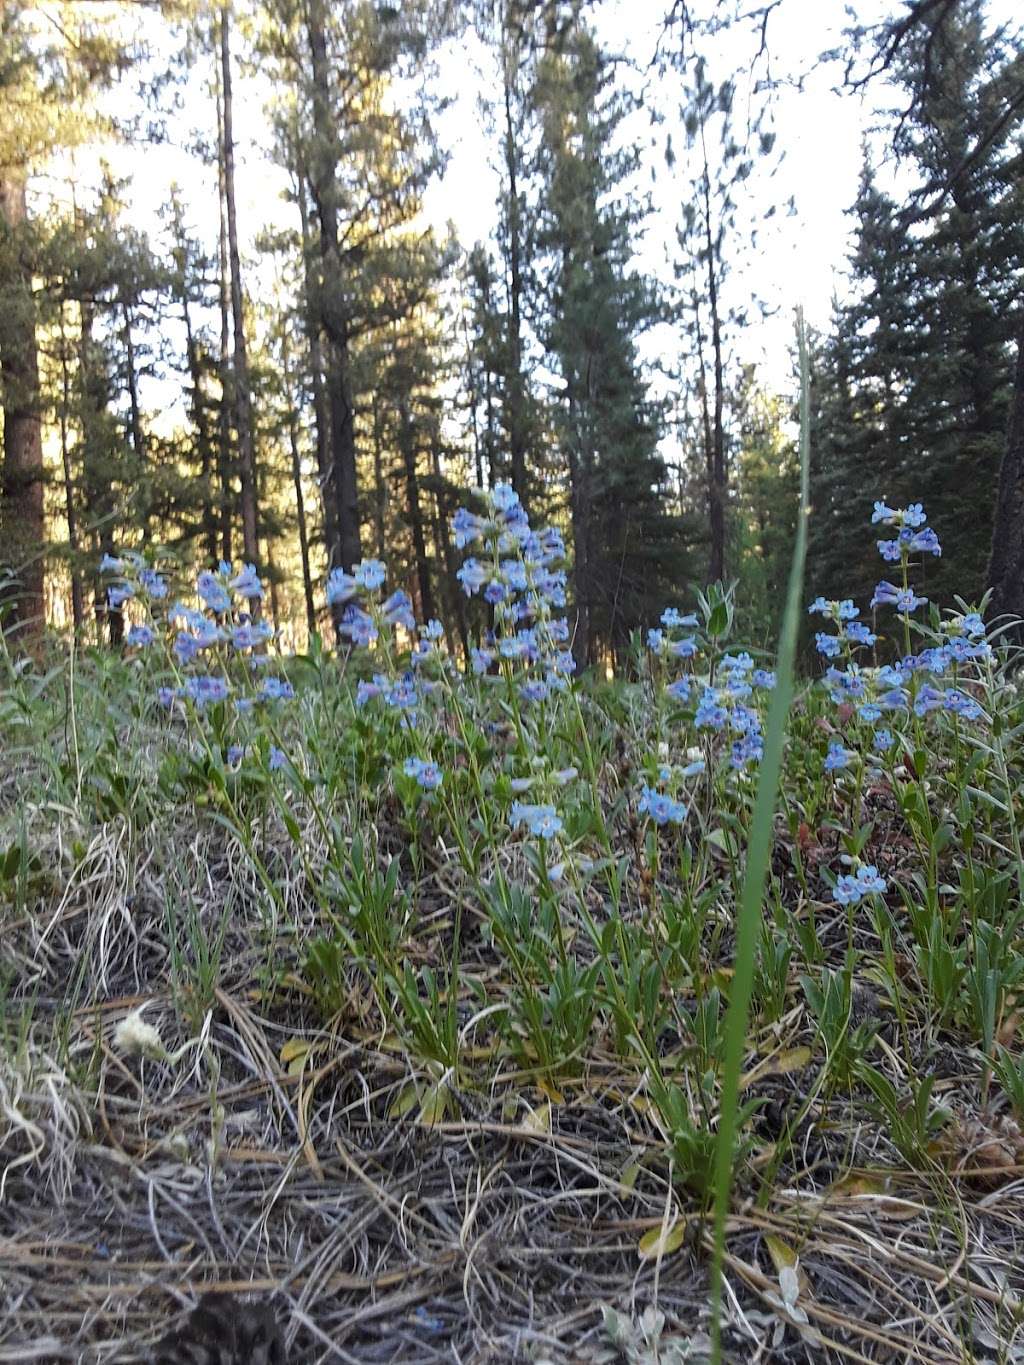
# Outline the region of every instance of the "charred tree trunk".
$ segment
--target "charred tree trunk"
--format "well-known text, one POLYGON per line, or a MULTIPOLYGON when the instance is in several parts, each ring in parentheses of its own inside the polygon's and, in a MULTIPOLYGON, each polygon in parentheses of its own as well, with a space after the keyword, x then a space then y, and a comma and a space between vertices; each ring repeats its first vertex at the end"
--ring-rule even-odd
POLYGON ((28 217, 25 177, 11 174, 0 180, 0 293, 4 297, 0 318, 0 363, 4 416, 4 450, 2 492, 0 500, 0 570, 9 570, 15 577, 8 591, 0 582, 1 599, 10 609, 7 626, 26 642, 40 638, 45 622, 43 545, 45 541, 44 481, 35 303, 32 284, 32 270, 21 240, 28 217))

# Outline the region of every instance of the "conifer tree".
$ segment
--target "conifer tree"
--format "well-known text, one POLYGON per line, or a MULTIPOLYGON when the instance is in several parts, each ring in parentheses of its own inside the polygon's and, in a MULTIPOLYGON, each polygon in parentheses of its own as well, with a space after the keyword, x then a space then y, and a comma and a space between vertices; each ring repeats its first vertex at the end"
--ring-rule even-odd
POLYGON ((665 512, 665 467, 657 452, 661 414, 649 398, 637 358, 636 339, 660 314, 651 285, 632 268, 632 236, 643 208, 626 191, 635 168, 635 152, 614 150, 616 129, 624 114, 624 102, 611 88, 608 68, 593 36, 578 14, 563 31, 559 48, 544 54, 535 93, 542 116, 542 213, 539 239, 546 254, 548 305, 544 338, 558 374, 556 429, 568 464, 576 615, 575 652, 580 663, 593 663, 604 653, 624 654, 632 627, 650 620, 685 580, 680 525, 665 512))

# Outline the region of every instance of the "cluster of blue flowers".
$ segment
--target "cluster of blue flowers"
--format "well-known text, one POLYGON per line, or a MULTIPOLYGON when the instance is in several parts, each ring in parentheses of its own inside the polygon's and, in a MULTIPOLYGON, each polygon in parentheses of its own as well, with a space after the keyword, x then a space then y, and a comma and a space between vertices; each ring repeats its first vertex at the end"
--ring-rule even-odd
POLYGON ((887 887, 886 879, 880 875, 875 865, 862 864, 855 874, 844 874, 837 879, 834 889, 834 898, 838 903, 848 906, 858 904, 861 900, 884 892, 887 887))
POLYGON ((386 568, 381 560, 364 558, 351 574, 340 568, 332 570, 327 580, 326 593, 328 606, 343 608, 339 632, 355 646, 368 647, 376 643, 383 632, 399 626, 412 633, 416 626, 411 600, 405 590, 397 589, 382 601, 380 596, 386 577, 386 568))
MULTIPOLYGON (((254 618, 253 604, 263 600, 264 589, 254 565, 247 564, 236 573, 231 565, 222 561, 216 570, 201 570, 194 587, 200 608, 178 599, 165 606, 169 593, 167 581, 136 552, 127 551, 118 556, 104 555, 100 565, 101 572, 114 578, 106 592, 111 609, 120 610, 131 602, 148 619, 132 624, 124 637, 129 648, 147 652, 160 641, 181 681, 175 685, 161 685, 157 690, 157 699, 166 709, 185 703, 201 714, 209 707, 232 700, 235 714, 246 715, 258 708, 294 698, 294 688, 286 678, 265 674, 272 660, 263 647, 274 638, 271 624, 254 618)), ((232 744, 227 751, 229 766, 235 766, 252 751, 250 745, 232 744)), ((271 745, 269 766, 280 769, 285 761, 282 752, 271 745)))
MULTIPOLYGON (((902 742, 899 724, 937 712, 975 723, 986 719, 977 672, 971 667, 993 656, 982 617, 972 610, 951 616, 939 631, 912 624, 911 616, 928 601, 910 584, 910 565, 915 556, 941 555, 941 545, 920 503, 896 509, 875 501, 871 524, 893 529, 893 538, 877 541, 878 552, 886 563, 899 566, 901 582, 879 581, 871 598, 870 609, 893 606, 901 618, 904 654, 880 666, 860 663, 859 652, 877 645, 881 637, 861 620, 859 608, 849 599, 828 601, 818 596, 808 610, 825 618, 834 629, 816 633, 816 647, 828 662, 822 681, 832 702, 842 709, 840 722, 846 729, 844 740, 831 740, 823 761, 824 772, 832 774, 859 767, 864 749, 875 763, 897 750, 902 742), (915 654, 907 648, 912 632, 930 637, 930 643, 915 654), (850 726, 867 726, 866 733, 850 726)), ((886 884, 874 866, 865 865, 854 875, 840 876, 834 889, 835 899, 845 905, 857 904, 864 897, 884 891, 886 884)))
POLYGON ((460 507, 452 518, 453 538, 458 549, 479 543, 486 558, 468 557, 456 574, 467 597, 479 594, 494 608, 494 627, 471 655, 471 666, 477 675, 487 675, 500 661, 506 676, 514 676, 521 698, 529 703, 545 702, 553 692, 564 691, 576 665, 569 646, 570 628, 564 617, 556 615, 566 604, 565 546, 560 532, 551 526, 535 533, 514 489, 501 482, 482 496, 487 511, 482 515, 460 507))
MULTIPOLYGON (((863 666, 856 658, 858 651, 875 646, 880 636, 859 620, 860 611, 851 600, 827 601, 820 596, 810 605, 809 613, 822 615, 835 627, 834 633, 820 632, 816 635, 817 650, 831 661, 824 674, 824 683, 834 704, 851 706, 858 721, 873 727, 887 714, 923 717, 934 711, 943 711, 968 722, 985 720, 985 710, 959 672, 964 665, 992 657, 984 623, 976 611, 952 617, 931 644, 917 653, 908 653, 880 667, 863 666)), ((904 586, 898 587, 884 580, 876 587, 870 606, 893 605, 903 618, 905 640, 910 638, 909 616, 928 599, 918 595, 907 580, 912 555, 942 553, 936 533, 928 527, 921 503, 898 510, 876 501, 872 521, 896 528, 895 539, 878 542, 879 551, 888 562, 900 562, 904 586)), ((834 772, 853 765, 857 751, 832 742, 824 761, 825 771, 834 772)), ((869 747, 878 755, 896 748, 897 737, 887 725, 872 730, 869 747)))

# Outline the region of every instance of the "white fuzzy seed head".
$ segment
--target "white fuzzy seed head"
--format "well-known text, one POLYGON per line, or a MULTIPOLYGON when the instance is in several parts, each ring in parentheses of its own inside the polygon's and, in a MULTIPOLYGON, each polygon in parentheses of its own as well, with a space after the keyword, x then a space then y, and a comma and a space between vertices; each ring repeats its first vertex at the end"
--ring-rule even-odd
POLYGON ((142 1018, 144 1006, 133 1011, 117 1024, 114 1035, 114 1044, 118 1050, 129 1056, 141 1055, 154 1060, 166 1060, 167 1052, 157 1028, 142 1018))

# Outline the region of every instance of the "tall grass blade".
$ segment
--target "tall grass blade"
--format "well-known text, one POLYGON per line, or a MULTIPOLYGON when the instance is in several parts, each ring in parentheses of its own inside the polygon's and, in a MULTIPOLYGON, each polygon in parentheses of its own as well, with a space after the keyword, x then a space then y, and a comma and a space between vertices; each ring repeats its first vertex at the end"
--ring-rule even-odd
POLYGON ((730 1201, 740 1075, 746 1043, 757 944, 762 926, 762 903, 773 842, 775 806, 780 776, 788 713, 793 693, 795 654, 801 613, 809 510, 809 375, 805 324, 802 309, 796 311, 800 380, 800 509, 776 667, 777 681, 767 717, 763 759, 760 770, 737 925, 734 972, 725 1024, 725 1053, 715 1167, 714 1252, 712 1268, 712 1361, 721 1365, 721 1301, 726 1219, 730 1201))

